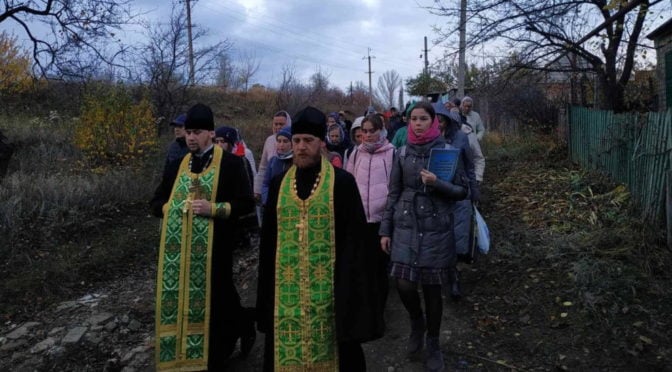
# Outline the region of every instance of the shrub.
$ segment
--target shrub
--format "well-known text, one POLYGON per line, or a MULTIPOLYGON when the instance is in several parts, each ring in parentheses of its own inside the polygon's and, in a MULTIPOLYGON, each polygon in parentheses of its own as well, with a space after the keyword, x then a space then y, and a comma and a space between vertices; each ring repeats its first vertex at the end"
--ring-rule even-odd
POLYGON ((156 136, 154 120, 150 103, 146 98, 142 98, 138 103, 134 103, 129 91, 122 85, 111 86, 101 85, 85 95, 81 115, 75 129, 74 143, 83 153, 90 164, 94 168, 110 165, 125 165, 145 156, 156 144, 156 136))
POLYGON ((16 36, 11 36, 4 31, 0 33, 0 97, 9 96, 29 90, 33 82, 33 78, 30 72, 30 64, 31 60, 28 53, 20 48, 16 36))

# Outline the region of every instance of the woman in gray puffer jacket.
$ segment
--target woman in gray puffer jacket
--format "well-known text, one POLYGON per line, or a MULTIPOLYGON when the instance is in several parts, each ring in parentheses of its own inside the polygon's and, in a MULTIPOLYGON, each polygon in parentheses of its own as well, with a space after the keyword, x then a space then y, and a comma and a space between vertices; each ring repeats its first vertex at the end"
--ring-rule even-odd
POLYGON ((441 371, 445 368, 439 344, 439 334, 442 312, 441 286, 448 283, 449 268, 455 259, 453 210, 456 201, 467 197, 467 182, 463 167, 459 167, 453 182, 442 181, 426 169, 431 148, 445 148, 445 140, 440 134, 434 109, 429 102, 420 102, 410 110, 407 145, 398 149, 394 159, 391 173, 388 198, 379 233, 381 237, 381 248, 391 255, 390 275, 395 278, 400 297, 411 318, 411 333, 408 343, 408 351, 412 354, 419 353, 423 347, 425 330, 427 345, 426 368, 431 371, 441 371), (417 284, 422 284, 426 316, 423 316, 417 284))

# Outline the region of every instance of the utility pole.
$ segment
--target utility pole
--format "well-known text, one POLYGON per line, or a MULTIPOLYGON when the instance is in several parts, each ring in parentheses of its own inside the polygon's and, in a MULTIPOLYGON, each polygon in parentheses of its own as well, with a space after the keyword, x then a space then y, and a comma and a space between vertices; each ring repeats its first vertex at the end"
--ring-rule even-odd
POLYGON ((457 94, 459 98, 463 98, 465 95, 465 87, 466 65, 466 14, 467 0, 461 0, 460 18, 459 31, 459 51, 458 74, 458 90, 457 94))
POLYGON ((429 72, 428 51, 428 47, 427 36, 425 36, 424 39, 424 48, 423 52, 424 56, 424 67, 423 72, 425 83, 425 96, 427 97, 430 92, 429 93, 430 87, 430 76, 429 72))
POLYGON ((375 56, 371 56, 370 53, 372 49, 368 47, 367 57, 363 57, 363 59, 368 59, 368 70, 367 74, 369 75, 369 106, 372 106, 372 100, 373 96, 372 91, 372 76, 373 72, 371 69, 371 59, 376 57, 375 56))
POLYGON ((188 44, 189 64, 189 85, 193 86, 195 83, 195 74, 193 46, 192 31, 191 13, 191 9, 190 0, 185 0, 186 5, 187 19, 188 44))
POLYGON ((428 76, 429 76, 429 72, 428 53, 428 45, 427 36, 425 36, 424 39, 424 73, 428 76))

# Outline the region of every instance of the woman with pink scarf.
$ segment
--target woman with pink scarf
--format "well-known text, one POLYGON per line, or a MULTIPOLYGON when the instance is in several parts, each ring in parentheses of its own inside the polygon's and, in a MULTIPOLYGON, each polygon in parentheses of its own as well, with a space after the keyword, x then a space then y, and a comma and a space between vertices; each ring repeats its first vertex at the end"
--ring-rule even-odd
POLYGON ((442 313, 442 295, 441 286, 450 284, 448 275, 452 264, 456 258, 453 229, 455 202, 467 196, 467 180, 463 169, 458 168, 452 183, 442 180, 427 169, 431 148, 446 148, 444 137, 440 135, 439 123, 432 105, 428 102, 420 102, 410 111, 407 144, 399 148, 393 162, 389 185, 389 192, 379 232, 381 249, 390 255, 389 274, 395 279, 400 298, 410 316, 411 330, 407 346, 408 353, 413 355, 421 352, 426 341, 427 349, 425 360, 426 371, 443 371, 445 367, 439 343, 439 336, 442 313), (418 289, 421 285, 425 305, 423 310, 418 289))

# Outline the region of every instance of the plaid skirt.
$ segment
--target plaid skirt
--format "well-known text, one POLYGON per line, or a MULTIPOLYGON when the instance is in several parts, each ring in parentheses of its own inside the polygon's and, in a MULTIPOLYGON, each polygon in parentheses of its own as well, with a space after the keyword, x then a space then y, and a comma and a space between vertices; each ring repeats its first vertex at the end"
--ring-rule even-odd
POLYGON ((415 267, 399 262, 390 262, 389 271, 391 277, 407 280, 412 282, 416 282, 422 285, 449 285, 449 268, 443 268, 415 267))

